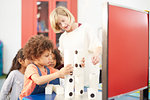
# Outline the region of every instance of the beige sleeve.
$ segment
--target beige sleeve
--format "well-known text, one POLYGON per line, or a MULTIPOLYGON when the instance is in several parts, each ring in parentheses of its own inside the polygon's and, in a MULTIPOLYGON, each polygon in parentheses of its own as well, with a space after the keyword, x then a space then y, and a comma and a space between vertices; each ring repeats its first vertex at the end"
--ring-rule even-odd
POLYGON ((98 32, 91 27, 92 26, 87 25, 86 29, 87 39, 89 40, 87 40, 89 44, 88 45, 88 51, 90 52, 94 52, 94 50, 98 47, 102 47, 102 40, 98 38, 98 32))

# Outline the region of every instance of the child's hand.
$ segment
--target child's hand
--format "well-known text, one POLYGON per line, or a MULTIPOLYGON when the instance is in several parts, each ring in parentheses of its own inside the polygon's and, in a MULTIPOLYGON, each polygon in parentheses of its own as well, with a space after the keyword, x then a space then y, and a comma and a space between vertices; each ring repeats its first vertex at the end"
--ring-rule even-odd
POLYGON ((85 58, 82 58, 81 62, 81 66, 84 67, 85 67, 85 58))
POLYGON ((73 73, 73 68, 70 63, 69 65, 68 63, 68 65, 60 69, 59 74, 60 72, 60 76, 58 77, 63 78, 64 78, 65 75, 70 75, 71 73, 72 71, 73 73))

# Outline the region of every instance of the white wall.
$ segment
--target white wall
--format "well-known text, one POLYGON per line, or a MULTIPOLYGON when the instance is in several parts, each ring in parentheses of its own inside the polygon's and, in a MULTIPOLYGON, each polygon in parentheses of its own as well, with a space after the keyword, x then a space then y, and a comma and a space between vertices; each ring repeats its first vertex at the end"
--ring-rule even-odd
POLYGON ((21 0, 0 0, 0 39, 3 43, 4 46, 3 51, 3 72, 6 73, 8 72, 11 66, 12 60, 19 48, 21 48, 21 0))
POLYGON ((124 6, 130 8, 141 10, 150 10, 150 0, 78 0, 78 22, 85 23, 83 22, 87 22, 92 25, 98 30, 99 27, 101 27, 102 17, 101 18, 102 14, 102 4, 107 1, 108 1, 115 4, 124 6))
MULTIPOLYGON (((126 6, 130 8, 132 8, 144 10, 150 10, 150 0, 106 0, 110 2, 111 2, 122 5, 126 6)), ((105 0, 103 0, 103 1, 104 1, 105 0)))

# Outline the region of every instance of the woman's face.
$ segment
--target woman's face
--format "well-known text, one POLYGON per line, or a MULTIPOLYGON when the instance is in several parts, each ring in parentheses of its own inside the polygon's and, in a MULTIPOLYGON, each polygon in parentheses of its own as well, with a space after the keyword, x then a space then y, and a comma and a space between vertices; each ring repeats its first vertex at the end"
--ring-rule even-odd
POLYGON ((52 60, 51 58, 49 66, 54 68, 56 65, 56 58, 54 54, 52 54, 52 60))
POLYGON ((58 19, 57 23, 59 27, 63 30, 67 31, 68 33, 70 31, 72 26, 71 25, 69 18, 67 16, 59 15, 58 14, 58 19))

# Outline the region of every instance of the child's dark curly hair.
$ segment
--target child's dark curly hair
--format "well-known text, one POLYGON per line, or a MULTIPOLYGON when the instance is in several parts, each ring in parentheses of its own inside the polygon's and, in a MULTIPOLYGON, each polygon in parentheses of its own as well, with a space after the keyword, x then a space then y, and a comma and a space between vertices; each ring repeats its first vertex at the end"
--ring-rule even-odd
POLYGON ((48 51, 52 50, 53 52, 53 44, 51 40, 50 40, 46 37, 42 35, 38 35, 31 37, 28 41, 24 47, 23 52, 24 56, 29 60, 33 60, 39 58, 42 54, 43 52, 44 54, 45 50, 49 50, 48 51))

